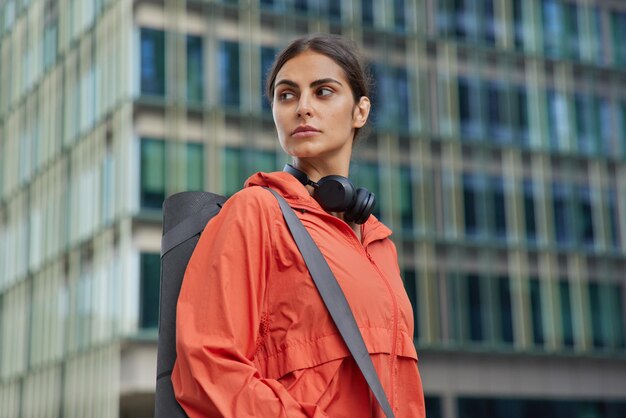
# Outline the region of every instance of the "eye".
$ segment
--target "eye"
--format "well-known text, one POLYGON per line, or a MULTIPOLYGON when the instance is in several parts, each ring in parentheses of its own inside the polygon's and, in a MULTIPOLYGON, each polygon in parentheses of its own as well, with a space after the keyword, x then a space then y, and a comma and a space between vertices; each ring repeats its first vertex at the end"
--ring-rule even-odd
POLYGON ((331 88, 327 87, 322 87, 316 91, 317 95, 321 97, 328 96, 334 93, 334 92, 331 88))
POLYGON ((294 93, 293 93, 290 91, 283 91, 278 94, 278 98, 280 101, 284 101, 289 100, 295 97, 294 93))

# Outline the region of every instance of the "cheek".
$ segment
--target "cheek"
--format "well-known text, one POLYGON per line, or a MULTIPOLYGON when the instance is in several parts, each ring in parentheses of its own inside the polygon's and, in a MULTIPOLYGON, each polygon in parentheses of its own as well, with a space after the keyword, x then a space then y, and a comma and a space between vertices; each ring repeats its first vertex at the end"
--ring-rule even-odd
POLYGON ((284 130, 284 119, 281 115, 281 113, 275 110, 273 110, 272 114, 273 116, 274 124, 278 134, 280 135, 281 137, 284 130))
POLYGON ((353 117, 352 106, 349 107, 344 105, 339 108, 335 109, 335 111, 331 112, 331 119, 333 126, 344 134, 352 130, 353 126, 353 117))
POLYGON ((275 127, 279 142, 283 150, 287 151, 285 147, 286 147, 286 129, 283 118, 281 118, 280 112, 273 112, 273 116, 274 122, 275 127))

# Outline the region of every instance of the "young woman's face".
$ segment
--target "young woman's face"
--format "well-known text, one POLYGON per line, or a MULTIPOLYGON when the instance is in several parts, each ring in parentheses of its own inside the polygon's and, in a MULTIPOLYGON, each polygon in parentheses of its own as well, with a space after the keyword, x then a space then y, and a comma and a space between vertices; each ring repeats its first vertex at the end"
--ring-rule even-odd
POLYGON ((297 158, 330 159, 342 157, 350 158, 355 128, 360 128, 365 124, 369 110, 369 100, 364 97, 355 103, 352 91, 342 68, 329 57, 313 51, 305 51, 286 62, 277 73, 272 108, 274 120, 282 148, 288 154, 297 158))

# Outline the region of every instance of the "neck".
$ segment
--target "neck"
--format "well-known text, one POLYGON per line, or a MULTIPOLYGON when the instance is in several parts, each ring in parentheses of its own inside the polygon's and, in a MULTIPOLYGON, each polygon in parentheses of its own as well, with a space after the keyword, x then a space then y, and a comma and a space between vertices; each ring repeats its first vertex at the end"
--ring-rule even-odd
POLYGON ((316 182, 322 178, 329 175, 338 175, 348 177, 349 175, 349 161, 337 161, 333 162, 325 160, 318 160, 314 161, 308 159, 294 158, 292 164, 294 167, 306 173, 311 181, 316 182))

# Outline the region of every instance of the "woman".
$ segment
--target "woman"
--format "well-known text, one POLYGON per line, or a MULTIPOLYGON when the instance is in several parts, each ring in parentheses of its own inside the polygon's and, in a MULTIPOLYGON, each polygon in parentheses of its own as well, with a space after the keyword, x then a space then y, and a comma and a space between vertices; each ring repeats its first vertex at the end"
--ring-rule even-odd
MULTIPOLYGON (((325 257, 344 292, 356 319, 376 370, 396 417, 425 417, 424 402, 413 339, 413 313, 400 276, 395 247, 389 238, 391 231, 371 215, 363 225, 345 221, 343 212, 326 212, 312 196, 313 190, 286 172, 256 173, 248 179, 245 188, 230 198, 221 211, 207 226, 199 241, 187 268, 177 307, 177 359, 172 377, 177 399, 191 418, 220 416, 235 417, 382 417, 383 413, 329 316, 287 227, 275 198, 260 186, 270 187, 279 192, 294 209, 325 257)), ((347 176, 355 136, 367 121, 370 105, 365 74, 351 44, 336 36, 317 35, 294 40, 277 58, 268 78, 267 90, 280 143, 284 151, 293 157, 293 165, 315 182, 328 175, 347 176)))

